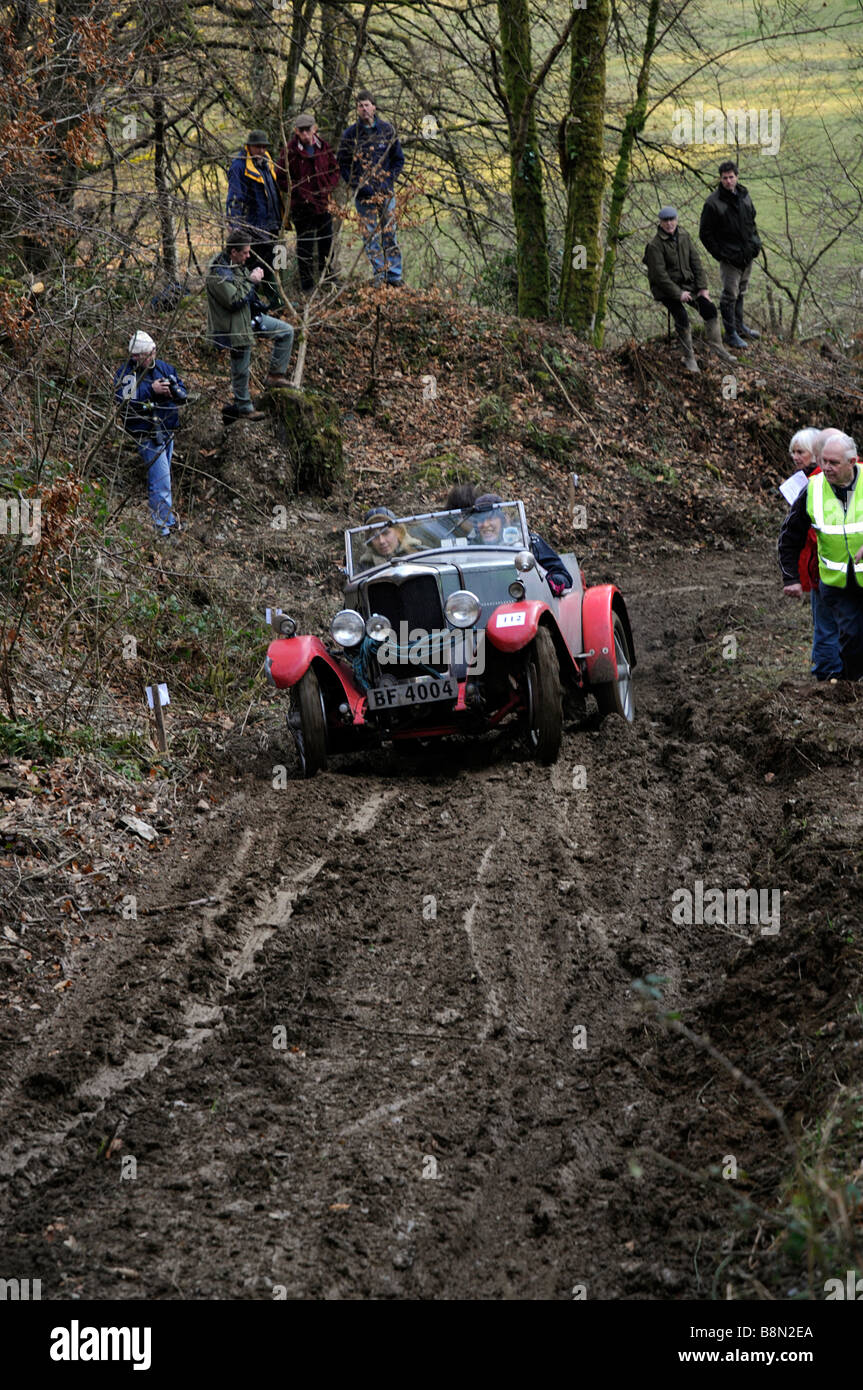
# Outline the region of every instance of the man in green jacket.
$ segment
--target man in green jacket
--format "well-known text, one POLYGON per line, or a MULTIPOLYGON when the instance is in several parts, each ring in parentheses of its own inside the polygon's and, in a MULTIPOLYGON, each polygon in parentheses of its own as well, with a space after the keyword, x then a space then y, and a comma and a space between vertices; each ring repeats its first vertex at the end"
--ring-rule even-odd
POLYGON ((707 286, 707 276, 700 258, 687 232, 679 228, 677 209, 669 205, 660 209, 657 234, 645 249, 644 262, 647 266, 650 288, 654 299, 666 306, 674 321, 676 333, 683 350, 684 363, 689 372, 698 373, 699 369, 693 350, 692 338, 686 305, 695 307, 704 322, 706 342, 724 361, 734 361, 733 356, 723 347, 717 306, 712 303, 707 286))
POLYGON ((206 281, 208 316, 207 336, 214 345, 230 351, 233 403, 223 408, 223 418, 227 422, 239 418, 264 419, 264 412, 254 410, 249 388, 251 349, 256 336, 272 339, 271 359, 265 385, 283 387, 291 385, 286 373, 290 358, 294 334, 293 327, 282 320, 268 315, 257 295, 257 289, 265 275, 261 266, 249 271, 246 264, 251 250, 247 234, 234 230, 228 236, 224 250, 215 256, 208 267, 206 281))

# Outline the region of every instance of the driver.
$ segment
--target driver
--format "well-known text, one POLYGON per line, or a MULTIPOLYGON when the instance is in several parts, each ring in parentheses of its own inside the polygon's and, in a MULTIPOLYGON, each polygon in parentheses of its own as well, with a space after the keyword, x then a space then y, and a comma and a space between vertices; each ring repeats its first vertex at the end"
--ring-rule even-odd
MULTIPOLYGON (((501 510, 502 498, 495 494, 483 494, 476 499, 473 506, 473 513, 480 544, 501 545, 505 517, 501 510)), ((538 562, 547 571, 546 576, 552 594, 558 597, 568 588, 572 586, 572 577, 560 557, 538 534, 528 531, 531 551, 538 562)))
POLYGON ((416 553, 424 549, 421 542, 408 533, 404 524, 396 522, 395 514, 389 508, 378 506, 370 509, 364 519, 364 525, 386 522, 391 523, 383 527, 368 539, 360 559, 361 568, 370 568, 384 561, 399 555, 416 553))

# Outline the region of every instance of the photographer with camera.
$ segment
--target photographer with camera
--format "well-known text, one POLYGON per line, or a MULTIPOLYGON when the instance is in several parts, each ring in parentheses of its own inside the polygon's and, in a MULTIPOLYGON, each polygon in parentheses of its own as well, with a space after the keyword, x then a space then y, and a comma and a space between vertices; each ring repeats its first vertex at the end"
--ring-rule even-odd
POLYGON ((120 408, 120 424, 135 440, 141 458, 147 466, 148 500, 157 535, 162 539, 169 538, 181 529, 172 509, 171 462, 173 454, 173 435, 179 424, 179 406, 186 404, 187 389, 171 364, 156 357, 156 344, 146 332, 138 331, 131 337, 128 359, 116 370, 114 398, 120 408))
POLYGON ((215 346, 230 351, 233 402, 223 408, 222 414, 226 424, 238 419, 259 420, 264 418, 264 413, 255 409, 251 399, 249 385, 252 346, 257 336, 272 339, 271 357, 265 385, 285 388, 290 382, 286 374, 292 350, 294 330, 291 325, 268 314, 256 292, 264 277, 264 270, 259 266, 249 272, 246 264, 251 252, 250 241, 242 231, 233 231, 227 238, 224 250, 215 256, 208 267, 206 282, 208 313, 207 336, 215 346))

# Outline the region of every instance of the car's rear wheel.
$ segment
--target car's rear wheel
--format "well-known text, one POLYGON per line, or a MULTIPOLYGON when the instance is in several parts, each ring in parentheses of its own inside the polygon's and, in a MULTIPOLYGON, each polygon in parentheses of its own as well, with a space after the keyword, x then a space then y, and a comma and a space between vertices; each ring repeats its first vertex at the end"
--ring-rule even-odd
POLYGON ((317 772, 327 767, 327 726, 325 704, 319 681, 314 671, 310 667, 293 689, 293 704, 291 724, 296 743, 302 775, 307 778, 313 777, 317 772))
POLYGON ((635 712, 632 673, 631 651, 624 624, 619 614, 615 613, 613 617, 613 635, 618 673, 618 680, 596 685, 593 690, 601 716, 616 714, 629 722, 633 721, 635 712))
POLYGON ((525 675, 527 702, 527 742, 537 762, 548 765, 556 761, 561 745, 563 721, 561 686, 559 666, 553 641, 547 629, 541 627, 528 650, 525 675))

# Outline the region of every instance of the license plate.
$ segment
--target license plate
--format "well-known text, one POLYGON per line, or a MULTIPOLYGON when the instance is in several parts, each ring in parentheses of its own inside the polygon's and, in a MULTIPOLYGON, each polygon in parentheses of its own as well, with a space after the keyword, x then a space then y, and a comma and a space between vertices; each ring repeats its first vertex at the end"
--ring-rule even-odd
POLYGON ((458 694, 457 681, 447 678, 436 678, 426 677, 413 682, 372 689, 368 692, 369 709, 380 710, 403 707, 416 707, 444 700, 455 700, 458 694))

